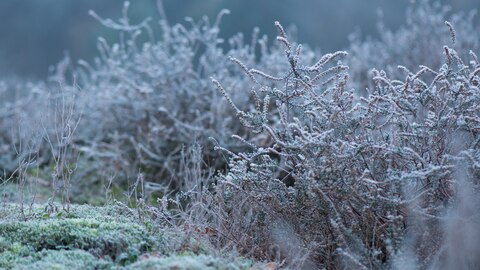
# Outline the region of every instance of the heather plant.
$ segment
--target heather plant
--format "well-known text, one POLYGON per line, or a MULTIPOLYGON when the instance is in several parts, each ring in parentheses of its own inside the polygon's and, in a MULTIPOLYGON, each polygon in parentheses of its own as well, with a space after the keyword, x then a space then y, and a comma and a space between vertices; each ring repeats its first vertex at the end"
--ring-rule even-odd
MULTIPOLYGON (((231 132, 241 136, 246 135, 245 128, 235 116, 231 108, 222 102, 223 97, 210 82, 210 75, 222 79, 222 83, 228 86, 228 93, 236 104, 247 107, 252 98, 242 90, 250 79, 242 77, 242 67, 237 63, 252 65, 256 63, 265 71, 276 73, 289 72, 281 65, 275 64, 282 59, 283 49, 277 45, 269 46, 266 36, 260 37, 257 28, 247 42, 241 33, 224 42, 219 36, 219 24, 228 11, 222 11, 212 24, 206 17, 197 23, 187 18, 187 25, 171 25, 165 20, 160 21, 162 36, 157 39, 150 28, 148 19, 133 25, 128 18, 129 3, 125 3, 122 17, 117 21, 102 18, 92 11, 91 15, 101 23, 119 34, 119 40, 111 44, 105 39, 99 38, 98 45, 99 57, 90 62, 80 60, 77 65, 73 64, 68 56, 53 69, 46 85, 39 91, 27 86, 27 95, 20 98, 10 107, 28 115, 33 124, 42 123, 35 133, 44 134, 44 140, 41 145, 39 178, 49 181, 53 174, 54 189, 61 189, 76 200, 96 203, 92 198, 107 196, 101 193, 108 193, 118 197, 127 189, 135 185, 138 175, 142 175, 146 189, 145 194, 165 194, 165 189, 186 190, 189 185, 185 180, 189 177, 182 169, 182 153, 187 152, 198 142, 202 147, 202 169, 207 173, 213 170, 226 168, 227 159, 225 155, 212 150, 216 144, 237 152, 247 149, 241 141, 231 138, 231 132), (30 114, 34 107, 40 108, 30 114)), ((268 137, 249 134, 250 139, 268 145, 268 137)), ((305 47, 301 56, 309 61, 315 54, 305 47)), ((1 167, 15 170, 17 163, 11 162, 1 167)), ((9 114, 8 120, 14 128, 16 120, 9 114)), ((9 151, 10 161, 18 157, 13 151, 9 151)))
POLYGON ((40 165, 48 162, 48 147, 42 143, 42 136, 43 132, 40 123, 42 118, 43 110, 37 110, 31 104, 38 105, 37 109, 47 106, 48 100, 41 94, 45 93, 45 85, 41 83, 22 83, 10 80, 2 82, 2 88, 0 95, 3 101, 1 109, 0 124, 0 192, 3 201, 13 200, 20 204, 21 213, 25 214, 25 206, 34 202, 38 192, 38 190, 35 186, 39 181, 43 182, 34 171, 40 167, 40 165), (9 188, 15 186, 13 190, 9 188))
POLYGON ((367 95, 368 90, 373 90, 375 84, 372 79, 372 69, 383 69, 394 79, 405 79, 404 73, 396 65, 401 65, 411 70, 416 70, 421 65, 437 70, 443 65, 443 45, 448 44, 459 53, 462 58, 467 58, 470 50, 477 52, 480 48, 480 41, 475 33, 478 26, 478 19, 476 10, 453 13, 450 7, 433 1, 421 0, 411 5, 407 11, 405 25, 396 30, 390 29, 384 25, 380 15, 378 26, 378 38, 368 37, 365 41, 359 31, 351 35, 348 50, 351 56, 347 60, 350 71, 352 87, 356 88, 359 95, 367 95), (455 36, 450 36, 449 27, 445 27, 445 19, 455 26, 455 36), (455 39, 455 45, 452 44, 452 38, 455 39))
MULTIPOLYGON (((124 254, 132 267, 158 265, 179 266, 178 256, 162 259, 149 252, 143 260, 137 256, 156 244, 142 238, 149 232, 177 233, 183 236, 170 243, 171 250, 213 254, 209 256, 188 254, 183 265, 198 268, 229 264, 221 256, 239 254, 260 261, 271 262, 270 266, 297 269, 357 269, 470 267, 478 265, 478 246, 469 239, 479 235, 477 202, 480 161, 480 121, 478 37, 474 32, 474 15, 451 14, 442 6, 423 1, 409 12, 406 27, 394 32, 380 26, 380 40, 354 39, 348 50, 323 54, 294 42, 280 23, 275 23, 279 34, 273 45, 255 29, 250 42, 240 34, 225 42, 219 37, 221 17, 229 13, 223 10, 212 24, 206 17, 197 23, 187 18, 187 25, 170 25, 166 19, 160 20, 161 38, 154 36, 148 19, 137 24, 128 21, 128 1, 118 22, 103 18, 91 11, 93 17, 119 34, 119 41, 98 40, 99 58, 72 64, 68 58, 58 64, 46 84, 16 85, 18 98, 8 96, 10 84, 0 84, 0 94, 10 101, 0 108, 0 166, 4 171, 1 187, 13 180, 20 184, 22 192, 28 184, 46 182, 51 188, 44 220, 0 225, 8 229, 0 239, 0 247, 9 252, 1 263, 12 266, 19 250, 6 246, 43 244, 52 250, 42 251, 46 259, 33 256, 29 262, 39 267, 65 257, 96 264, 92 250, 114 257, 124 254), (71 220, 70 200, 92 202, 91 195, 105 197, 104 201, 114 203, 122 192, 137 209, 122 208, 141 223, 132 226, 110 219, 104 225, 94 213, 92 219, 71 220), (139 243, 129 247, 108 232, 127 229, 139 243), (54 242, 46 243, 36 240, 45 236, 33 230, 39 223, 54 229, 44 232, 54 242), (83 242, 85 251, 62 251, 83 242), (58 230, 74 238, 67 246, 58 230), (62 199, 65 212, 56 208, 54 199, 62 199), (19 235, 35 240, 19 245, 19 235), (76 235, 79 223, 86 235, 76 235), (97 227, 105 229, 99 238, 97 227)), ((241 265, 230 265, 232 269, 250 266, 250 262, 239 261, 241 265)), ((22 210, 23 220, 30 216, 22 210)))
MULTIPOLYGON (((92 11, 91 15, 108 27, 118 31, 120 38, 119 42, 111 44, 101 37, 98 44, 99 56, 91 64, 81 60, 74 74, 77 82, 86 94, 83 99, 79 101, 88 113, 84 115, 76 138, 84 159, 79 161, 88 167, 90 163, 95 164, 85 174, 91 178, 115 176, 115 183, 125 185, 125 181, 135 179, 140 171, 145 177, 145 181, 152 183, 161 183, 177 190, 182 190, 184 173, 179 170, 182 149, 190 147, 197 140, 205 145, 208 137, 215 137, 218 143, 234 148, 238 146, 226 134, 228 129, 243 134, 242 129, 230 112, 230 108, 221 102, 221 97, 210 83, 208 77, 213 75, 224 78, 237 88, 244 84, 244 80, 229 76, 234 72, 231 64, 224 55, 222 46, 223 40, 219 38, 219 24, 226 11, 222 11, 213 24, 206 18, 197 23, 187 19, 189 26, 177 25, 170 26, 166 20, 160 21, 162 36, 158 41, 153 35, 147 20, 136 25, 129 22, 127 13, 128 4, 126 2, 122 18, 117 22, 102 18, 92 11), (140 41, 147 35, 147 41, 140 41)), ((242 38, 231 41, 232 53, 237 55, 245 61, 254 61, 254 48, 241 44, 242 38)), ((204 156, 205 163, 211 167, 221 169, 225 161, 213 152, 211 147, 205 147, 204 156)), ((244 104, 249 98, 231 92, 235 100, 244 104)))
POLYGON ((37 191, 47 186, 51 192, 40 194, 53 200, 60 199, 64 206, 68 207, 70 199, 70 191, 72 187, 70 179, 75 169, 75 154, 72 148, 72 137, 81 114, 76 104, 77 88, 73 86, 65 85, 58 81, 54 83, 23 83, 12 81, 3 83, 2 99, 4 103, 1 110, 0 125, 0 151, 1 155, 0 162, 0 185, 2 192, 7 185, 18 184, 21 196, 12 196, 18 198, 22 211, 24 202, 33 204, 37 197, 37 191))
MULTIPOLYGON (((3 178, 8 178, 16 170, 19 163, 30 155, 35 154, 36 150, 32 152, 27 146, 29 142, 38 141, 38 138, 33 138, 39 129, 37 124, 41 117, 41 111, 33 108, 30 104, 35 103, 41 106, 46 106, 45 100, 41 98, 44 92, 45 86, 41 84, 27 83, 22 83, 14 81, 3 81, 0 85, 0 97, 2 100, 2 106, 0 109, 0 166, 1 170, 0 175, 3 178)), ((29 143, 31 145, 38 143, 29 143)))
MULTIPOLYGON (((428 266, 441 247, 433 244, 442 241, 442 215, 457 200, 458 180, 453 176, 458 162, 464 163, 469 174, 478 175, 478 127, 479 119, 478 57, 470 51, 472 61, 466 65, 455 49, 446 46, 442 48, 444 64, 437 70, 422 66, 416 73, 401 65, 406 77, 404 81, 390 79, 385 71, 373 70, 374 88, 356 103, 353 90, 347 89, 347 68, 337 59, 347 53, 339 52, 324 55, 317 63, 300 63, 301 47, 290 43, 281 25, 276 23, 279 30, 278 40, 285 48, 285 65, 290 71, 285 74, 270 74, 240 65, 251 80, 257 110, 242 110, 235 103, 218 80, 212 81, 232 107, 243 124, 254 132, 266 133, 273 143, 265 147, 245 142, 253 149, 247 152, 237 153, 220 148, 231 155, 229 172, 219 177, 215 196, 219 201, 215 226, 219 244, 230 245, 263 259, 286 260, 291 267, 325 267, 331 269, 341 266, 358 269, 384 268, 400 250, 407 231, 415 230, 419 219, 427 228, 420 229, 413 244, 416 258, 422 267, 428 266), (267 119, 270 110, 277 115, 278 123, 267 119), (275 109, 268 108, 271 102, 275 109)), ((445 27, 455 43, 456 33, 448 21, 445 27)))
MULTIPOLYGON (((202 146, 203 158, 202 169, 206 172, 217 169, 225 170, 227 161, 224 154, 212 150, 216 144, 237 152, 244 151, 247 146, 231 137, 232 132, 241 136, 246 135, 246 129, 235 116, 235 111, 222 101, 223 97, 210 82, 211 75, 221 80, 223 84, 228 86, 228 94, 235 103, 247 108, 253 98, 240 89, 246 89, 250 79, 242 76, 243 70, 239 62, 250 65, 258 62, 262 69, 274 73, 289 72, 283 66, 276 64, 280 60, 284 50, 278 46, 269 46, 267 37, 259 37, 259 29, 254 30, 251 39, 247 41, 240 33, 226 42, 219 37, 221 18, 229 12, 223 10, 212 24, 206 17, 197 23, 187 17, 187 25, 171 25, 165 20, 160 21, 162 36, 158 39, 154 36, 147 20, 133 25, 128 18, 129 3, 125 3, 122 18, 118 22, 102 18, 92 11, 91 15, 104 25, 120 33, 119 41, 112 44, 101 37, 98 42, 99 56, 91 63, 80 61, 78 67, 60 77, 62 81, 72 81, 72 75, 84 94, 78 101, 85 112, 74 139, 76 148, 81 152, 76 177, 81 178, 83 183, 93 182, 98 184, 98 179, 115 179, 111 184, 121 190, 134 181, 141 172, 150 192, 162 194, 160 184, 175 190, 188 190, 186 180, 189 176, 181 169, 182 151, 188 152, 197 142, 202 146)), ((249 134, 250 139, 268 144, 265 137, 249 134)), ((315 54, 306 47, 302 58, 309 59, 315 54)))

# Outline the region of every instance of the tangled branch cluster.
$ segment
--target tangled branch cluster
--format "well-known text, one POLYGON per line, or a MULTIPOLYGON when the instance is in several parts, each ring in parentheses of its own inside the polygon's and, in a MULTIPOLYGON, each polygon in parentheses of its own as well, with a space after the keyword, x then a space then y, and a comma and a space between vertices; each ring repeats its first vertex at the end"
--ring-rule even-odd
MULTIPOLYGON (((409 13, 406 27, 394 32, 380 26, 380 40, 353 39, 348 52, 340 51, 319 56, 316 51, 291 41, 288 32, 277 21, 278 37, 272 45, 255 30, 249 43, 240 33, 226 42, 219 37, 221 19, 227 12, 223 10, 213 24, 205 18, 199 22, 187 19, 189 26, 171 25, 165 20, 160 21, 162 37, 157 40, 147 20, 133 25, 128 18, 128 2, 124 7, 122 19, 115 21, 90 13, 101 23, 119 33, 119 42, 111 44, 100 37, 98 44, 99 56, 93 62, 80 61, 76 66, 67 59, 59 64, 48 83, 21 86, 31 92, 0 108, 0 168, 5 171, 2 181, 12 175, 24 180, 34 178, 52 185, 55 190, 62 190, 66 200, 88 201, 89 191, 111 188, 113 192, 127 189, 133 180, 137 189, 127 191, 140 197, 136 202, 140 213, 145 209, 164 226, 181 225, 182 229, 205 236, 216 249, 235 251, 252 258, 273 261, 292 268, 324 268, 381 269, 401 263, 409 255, 419 268, 445 265, 480 265, 475 244, 453 250, 451 243, 469 237, 458 233, 452 224, 464 223, 478 235, 478 210, 474 207, 480 176, 480 63, 477 55, 480 44, 473 17, 454 14, 447 23, 448 9, 424 1, 409 13), (16 124, 21 118, 32 131, 27 133, 16 124), (148 199, 162 197, 156 206, 149 205, 148 199)), ((8 97, 9 85, 0 84, 0 95, 8 97)))
MULTIPOLYGON (((286 74, 274 75, 248 68, 234 59, 252 80, 252 92, 257 105, 256 110, 244 112, 233 103, 217 80, 212 81, 233 107, 243 124, 257 132, 265 132, 271 139, 271 145, 252 145, 252 151, 232 154, 229 173, 220 177, 217 193, 223 194, 226 208, 218 231, 226 231, 224 237, 241 239, 237 232, 255 236, 239 242, 245 248, 253 246, 265 251, 276 245, 279 258, 289 259, 293 265, 300 254, 310 254, 302 263, 319 263, 328 268, 334 268, 340 264, 361 269, 383 268, 385 262, 396 256, 405 241, 406 234, 418 216, 433 227, 418 230, 417 240, 412 244, 420 251, 419 258, 426 266, 436 256, 442 239, 440 217, 457 198, 458 180, 455 176, 457 166, 461 163, 474 180, 479 178, 480 100, 478 82, 480 70, 477 56, 471 51, 471 61, 467 65, 453 48, 444 47, 444 64, 437 72, 423 65, 416 73, 400 65, 405 75, 405 80, 391 80, 384 71, 373 70, 375 86, 368 96, 357 99, 353 90, 347 90, 347 68, 337 59, 347 54, 342 52, 324 55, 317 63, 302 65, 300 61, 301 47, 294 48, 278 22, 279 40, 285 47, 285 64, 290 69, 286 74), (290 235, 279 239, 275 235, 278 226, 287 226, 290 235), (277 121, 268 121, 267 113, 276 114, 277 121), (271 98, 274 104, 274 109, 267 109, 271 98)), ((454 35, 453 26, 447 22, 448 26, 454 35)))

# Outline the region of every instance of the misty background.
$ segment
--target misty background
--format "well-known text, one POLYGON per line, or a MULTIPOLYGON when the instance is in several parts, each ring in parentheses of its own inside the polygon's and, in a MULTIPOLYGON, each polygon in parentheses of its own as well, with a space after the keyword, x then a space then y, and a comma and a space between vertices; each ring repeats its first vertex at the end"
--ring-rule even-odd
MULTIPOLYGON (((359 30, 363 37, 376 36, 376 25, 381 11, 384 23, 394 30, 404 23, 406 10, 411 0, 336 0, 204 0, 164 0, 164 7, 170 24, 185 23, 185 17, 191 17, 198 21, 204 14, 213 19, 220 10, 225 8, 230 10, 231 14, 225 17, 222 24, 222 37, 227 38, 239 32, 244 33, 248 37, 254 27, 258 26, 263 34, 267 34, 272 39, 275 35, 274 21, 278 20, 284 25, 295 25, 298 30, 298 41, 320 49, 325 52, 341 49, 347 46, 349 34, 359 30)), ((84 0, 80 1, 36 0, 1 0, 0 5, 0 78, 19 77, 33 79, 44 79, 48 74, 48 67, 58 62, 67 51, 74 60, 82 59, 91 60, 96 54, 96 40, 100 35, 110 41, 116 40, 118 33, 103 26, 87 13, 91 9, 104 18, 118 19, 121 15, 123 0, 84 0)), ((140 22, 147 17, 152 17, 151 24, 159 38, 158 24, 159 16, 156 0, 132 0, 129 13, 132 23, 140 22)), ((480 0, 445 0, 440 2, 450 4, 453 12, 480 9, 480 0)))

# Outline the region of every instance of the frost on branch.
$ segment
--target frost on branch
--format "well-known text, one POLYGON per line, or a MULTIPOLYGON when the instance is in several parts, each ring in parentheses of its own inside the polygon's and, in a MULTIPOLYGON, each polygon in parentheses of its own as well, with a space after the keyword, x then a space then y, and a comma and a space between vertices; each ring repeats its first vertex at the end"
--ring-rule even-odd
MULTIPOLYGON (((346 56, 345 52, 328 53, 316 61, 302 62, 302 47, 289 41, 282 26, 276 22, 279 33, 277 40, 283 48, 285 72, 271 74, 248 66, 236 59, 231 59, 250 79, 254 106, 243 109, 229 98, 220 81, 214 80, 215 84, 246 127, 269 138, 261 143, 256 142, 251 151, 231 155, 229 173, 220 178, 218 188, 226 197, 226 209, 240 208, 249 213, 249 220, 241 225, 245 234, 259 236, 244 243, 254 247, 277 245, 269 233, 270 226, 280 220, 290 225, 301 242, 307 243, 294 248, 310 255, 300 263, 286 251, 283 255, 292 265, 306 263, 312 260, 331 267, 340 263, 366 269, 379 268, 403 247, 407 225, 416 220, 423 220, 433 226, 429 229, 418 231, 418 240, 412 244, 426 252, 418 254, 426 265, 433 260, 438 248, 424 246, 433 241, 439 241, 442 211, 455 199, 457 181, 453 175, 458 162, 468 162, 469 173, 479 175, 478 165, 480 129, 480 100, 478 84, 479 63, 475 54, 471 53, 472 63, 467 65, 453 48, 444 46, 444 63, 438 69, 421 66, 418 71, 410 71, 406 66, 399 66, 399 70, 404 73, 405 80, 391 79, 385 71, 372 70, 374 86, 367 96, 357 99, 348 87, 348 67, 342 64, 341 58, 346 56)), ((224 226, 236 226, 229 222, 233 217, 226 213, 224 226)), ((447 23, 455 41, 453 25, 447 23)))

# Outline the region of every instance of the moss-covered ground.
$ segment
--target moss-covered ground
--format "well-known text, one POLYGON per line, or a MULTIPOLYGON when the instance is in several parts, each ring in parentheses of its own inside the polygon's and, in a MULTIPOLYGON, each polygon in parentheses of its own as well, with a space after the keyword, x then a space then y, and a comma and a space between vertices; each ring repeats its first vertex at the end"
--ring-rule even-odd
POLYGON ((209 252, 208 245, 193 239, 180 231, 157 227, 154 222, 147 217, 140 218, 137 212, 121 205, 100 207, 73 205, 68 212, 63 210, 52 209, 42 206, 35 206, 22 212, 16 204, 2 204, 0 208, 0 269, 164 269, 249 269, 253 266, 248 260, 228 258, 212 255, 216 252, 209 252))

